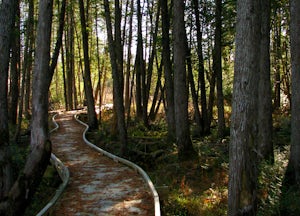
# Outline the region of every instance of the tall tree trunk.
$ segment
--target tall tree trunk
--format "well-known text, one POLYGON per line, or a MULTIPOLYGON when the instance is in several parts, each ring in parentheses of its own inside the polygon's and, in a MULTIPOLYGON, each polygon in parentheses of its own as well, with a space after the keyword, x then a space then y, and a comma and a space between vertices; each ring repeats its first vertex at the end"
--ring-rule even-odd
MULTIPOLYGON (((25 42, 24 53, 23 63, 22 72, 21 88, 19 105, 18 114, 18 123, 14 137, 15 141, 19 137, 19 133, 20 133, 23 116, 23 112, 26 107, 24 107, 24 104, 27 85, 26 80, 27 82, 27 75, 28 71, 31 71, 32 65, 32 53, 34 36, 33 35, 33 30, 34 10, 34 0, 29 0, 29 10, 28 17, 26 21, 26 25, 27 25, 25 42)), ((26 111, 25 114, 26 116, 26 111)))
POLYGON ((83 0, 79 0, 80 13, 81 27, 82 33, 82 37, 84 56, 84 83, 85 95, 87 100, 88 114, 88 122, 90 129, 94 129, 98 128, 98 122, 95 110, 95 105, 93 96, 93 92, 90 73, 90 66, 89 53, 88 36, 87 32, 85 16, 84 9, 84 4, 83 0))
POLYGON ((63 0, 62 3, 60 11, 59 22, 59 27, 57 31, 57 37, 55 45, 54 51, 51 58, 51 62, 49 70, 50 76, 49 75, 48 86, 50 87, 51 82, 53 75, 54 74, 58 59, 60 50, 62 45, 63 36, 64 26, 65 17, 66 5, 66 0, 63 0))
POLYGON ((35 5, 34 6, 35 1, 33 0, 29 0, 29 10, 27 26, 28 28, 28 32, 27 37, 29 37, 29 42, 28 47, 29 45, 27 60, 25 63, 26 65, 25 84, 24 103, 24 113, 26 118, 30 120, 30 109, 31 89, 31 78, 32 74, 33 56, 33 52, 35 48, 35 35, 34 31, 35 23, 34 19, 35 5))
POLYGON ((9 191, 12 184, 11 156, 9 148, 9 138, 8 115, 8 106, 7 95, 8 85, 7 87, 8 79, 9 60, 10 54, 10 47, 14 24, 15 18, 15 11, 17 10, 18 2, 17 0, 3 0, 0 5, 0 64, 0 138, 0 186, 0 203, 7 196, 9 191))
POLYGON ((63 88, 64 94, 63 92, 65 104, 65 110, 68 110, 68 104, 67 89, 66 76, 66 72, 65 59, 64 46, 62 46, 61 49, 61 53, 62 69, 62 74, 63 84, 63 88))
POLYGON ((216 17, 215 38, 214 57, 214 61, 213 65, 216 76, 217 84, 217 98, 218 118, 218 137, 223 138, 225 134, 225 128, 224 107, 224 102, 223 89, 222 68, 222 43, 221 39, 222 29, 222 0, 215 0, 216 8, 216 13, 215 17, 216 17))
POLYGON ((31 139, 30 143, 31 151, 26 161, 24 170, 20 174, 17 180, 12 188, 6 201, 9 205, 8 209, 5 210, 5 215, 22 215, 42 178, 44 172, 49 162, 51 151, 51 144, 48 133, 48 100, 49 80, 51 80, 51 74, 49 73, 50 51, 51 23, 52 25, 52 1, 42 0, 39 4, 39 18, 37 30, 37 34, 35 62, 33 77, 32 122, 31 139))
POLYGON ((193 0, 193 4, 194 8, 196 21, 197 39, 197 52, 199 64, 198 65, 198 70, 200 82, 201 99, 201 103, 202 123, 203 134, 208 134, 210 131, 210 122, 208 117, 207 104, 206 94, 205 79, 204 62, 203 58, 202 41, 202 34, 200 20, 199 13, 200 15, 199 9, 199 5, 198 0, 193 0))
MULTIPOLYGON (((143 101, 144 106, 143 109, 144 107, 143 115, 144 113, 143 119, 144 117, 144 125, 147 126, 148 126, 148 113, 147 115, 149 97, 152 80, 153 69, 154 61, 156 56, 156 52, 157 46, 156 48, 157 43, 158 37, 157 38, 159 24, 160 10, 160 5, 158 2, 155 24, 154 28, 154 32, 151 31, 152 39, 152 48, 151 53, 149 57, 146 80, 146 89, 145 94, 146 92, 144 103, 143 101)), ((151 18, 151 22, 152 24, 152 20, 151 18)), ((152 17, 152 15, 149 16, 152 17)))
POLYGON ((281 100, 281 73, 280 75, 281 67, 282 52, 281 49, 281 25, 282 17, 281 13, 280 8, 277 8, 277 15, 278 17, 275 22, 275 33, 274 37, 275 55, 275 74, 274 95, 274 109, 276 110, 280 108, 281 100))
POLYGON ((74 13, 73 9, 74 7, 72 3, 71 3, 69 7, 67 19, 68 24, 67 27, 65 40, 66 52, 66 74, 67 98, 67 110, 71 110, 74 109, 73 90, 73 84, 75 77, 74 72, 75 74, 74 67, 74 26, 73 13, 74 13))
POLYGON ((231 127, 231 141, 229 149, 229 179, 228 202, 228 215, 232 216, 239 215, 256 215, 257 205, 257 177, 258 173, 257 154, 257 133, 258 119, 257 115, 252 115, 258 111, 258 91, 257 84, 259 83, 260 67, 260 36, 261 30, 260 26, 261 0, 237 0, 236 44, 233 97, 231 127))
POLYGON ((168 1, 166 0, 160 0, 162 16, 162 45, 163 47, 162 56, 164 71, 165 82, 166 100, 166 111, 168 130, 168 140, 172 141, 175 140, 175 124, 174 91, 174 83, 172 69, 172 65, 170 51, 170 38, 169 34, 170 26, 170 21, 168 5, 168 1))
POLYGON ((186 79, 186 41, 186 37, 184 17, 184 0, 174 0, 173 13, 173 26, 174 48, 174 98, 176 98, 175 103, 175 112, 176 134, 176 141, 178 148, 178 156, 179 160, 184 160, 189 159, 196 154, 191 141, 189 129, 188 110, 188 89, 186 79))
POLYGON ((300 112, 299 108, 300 104, 300 72, 300 42, 299 37, 300 31, 299 27, 300 23, 300 15, 299 17, 300 9, 300 2, 297 0, 290 0, 290 6, 291 20, 290 24, 291 44, 291 53, 292 75, 292 96, 291 119, 291 145, 289 162, 288 167, 286 171, 285 178, 285 183, 292 188, 295 184, 299 190, 300 186, 300 141, 300 112))
POLYGON ((260 72, 259 93, 258 122, 259 131, 258 135, 259 139, 258 150, 260 153, 261 159, 268 159, 271 163, 274 159, 273 147, 272 136, 272 97, 270 75, 270 11, 271 9, 270 0, 261 1, 261 6, 262 10, 261 17, 262 21, 261 22, 261 52, 260 72))
POLYGON ((190 89, 192 97, 193 105, 194 109, 194 113, 196 125, 196 132, 198 135, 199 137, 203 132, 203 128, 202 119, 199 107, 198 98, 196 91, 196 90, 193 73, 192 69, 191 54, 190 48, 189 47, 187 42, 187 56, 188 74, 188 81, 190 85, 190 89))
POLYGON ((123 89, 124 85, 123 76, 123 55, 121 39, 121 12, 119 2, 119 0, 115 0, 115 38, 113 37, 111 16, 110 11, 109 4, 108 0, 104 0, 104 5, 106 21, 107 33, 109 45, 110 56, 112 69, 113 83, 113 95, 114 107, 117 119, 117 123, 119 135, 119 139, 121 143, 121 155, 127 154, 127 133, 125 121, 125 113, 123 101, 123 89))
POLYGON ((19 96, 19 87, 20 67, 20 8, 18 5, 16 16, 15 29, 13 37, 13 42, 11 46, 12 48, 11 67, 10 74, 11 78, 10 93, 10 101, 9 110, 10 108, 9 116, 9 120, 12 125, 16 125, 17 121, 18 102, 19 96))
POLYGON ((125 76, 125 112, 128 113, 127 118, 129 118, 130 113, 129 109, 130 111, 130 76, 131 64, 131 60, 132 56, 131 55, 132 37, 133 29, 132 31, 133 25, 133 9, 134 11, 133 2, 135 1, 131 1, 130 10, 129 30, 128 40, 127 53, 127 55, 126 71, 125 76))
POLYGON ((138 28, 137 45, 136 64, 135 68, 136 72, 136 109, 137 117, 138 119, 142 119, 143 115, 143 105, 144 100, 143 99, 145 87, 145 76, 146 72, 144 60, 143 38, 142 31, 142 18, 141 5, 140 0, 137 0, 137 10, 138 28))

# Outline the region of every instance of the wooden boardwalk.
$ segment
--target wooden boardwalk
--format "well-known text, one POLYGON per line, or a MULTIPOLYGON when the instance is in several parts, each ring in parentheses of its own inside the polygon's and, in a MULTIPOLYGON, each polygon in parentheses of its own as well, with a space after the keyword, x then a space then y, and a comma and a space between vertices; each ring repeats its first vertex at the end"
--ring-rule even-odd
POLYGON ((64 216, 68 215, 72 216, 95 215, 145 215, 149 216, 154 215, 154 204, 151 192, 145 182, 139 174, 132 169, 122 164, 116 162, 100 154, 85 144, 82 138, 82 134, 85 128, 75 120, 72 113, 65 113, 57 116, 56 119, 60 127, 57 131, 52 134, 51 138, 53 146, 53 152, 68 168, 70 172, 70 179, 69 184, 61 197, 51 211, 51 215, 64 216))

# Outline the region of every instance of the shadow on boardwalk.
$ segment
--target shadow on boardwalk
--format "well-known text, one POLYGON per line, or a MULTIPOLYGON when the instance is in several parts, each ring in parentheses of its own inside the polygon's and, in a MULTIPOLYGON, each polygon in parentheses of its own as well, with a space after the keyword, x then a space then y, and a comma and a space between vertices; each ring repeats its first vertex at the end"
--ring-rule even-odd
POLYGON ((51 215, 73 215, 137 215, 154 215, 153 200, 151 193, 141 176, 137 174, 134 170, 116 162, 96 152, 85 144, 82 138, 82 134, 85 128, 74 120, 73 113, 70 112, 58 115, 56 119, 60 127, 58 131, 52 134, 51 138, 53 146, 53 152, 68 168, 70 172, 70 181, 65 191, 51 212, 51 215))

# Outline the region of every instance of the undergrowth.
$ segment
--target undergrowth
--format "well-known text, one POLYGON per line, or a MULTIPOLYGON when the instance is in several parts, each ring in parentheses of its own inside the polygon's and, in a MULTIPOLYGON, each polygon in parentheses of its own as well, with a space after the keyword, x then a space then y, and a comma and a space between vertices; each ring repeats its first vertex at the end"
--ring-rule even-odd
MULTIPOLYGON (((217 138, 215 129, 213 129, 211 134, 203 138, 194 137, 193 144, 199 155, 198 160, 183 162, 178 161, 176 144, 166 141, 166 126, 164 122, 160 120, 152 123, 147 129, 142 123, 132 121, 128 123, 129 148, 132 152, 128 159, 132 160, 143 168, 150 176, 159 194, 160 198, 162 215, 171 216, 192 216, 196 215, 211 216, 222 216, 227 214, 228 184, 228 156, 229 136, 221 140, 217 138), (160 154, 152 154, 160 150, 160 154)), ((288 160, 289 152, 290 122, 288 116, 274 116, 274 147, 275 163, 271 164, 263 162, 260 166, 260 174, 258 180, 258 216, 275 216, 280 215, 282 202, 282 184, 288 160)), ((100 130, 89 135, 91 140, 100 147, 112 152, 118 154, 119 145, 116 135, 111 134, 112 120, 106 116, 102 122, 100 130)), ((295 194, 289 194, 285 201, 288 202, 295 197, 295 194)))

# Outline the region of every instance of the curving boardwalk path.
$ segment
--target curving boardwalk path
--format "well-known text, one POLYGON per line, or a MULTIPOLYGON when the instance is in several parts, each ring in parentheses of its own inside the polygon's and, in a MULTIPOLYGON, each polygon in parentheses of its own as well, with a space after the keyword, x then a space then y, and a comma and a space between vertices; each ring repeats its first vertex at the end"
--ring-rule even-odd
POLYGON ((70 172, 70 180, 68 185, 61 197, 51 211, 51 215, 63 216, 112 215, 145 215, 149 216, 154 215, 153 200, 150 191, 141 176, 132 169, 101 155, 85 144, 82 138, 82 134, 85 128, 77 122, 73 117, 74 113, 69 112, 57 116, 56 119, 60 127, 58 131, 53 133, 51 137, 53 148, 53 152, 68 168, 70 172))

